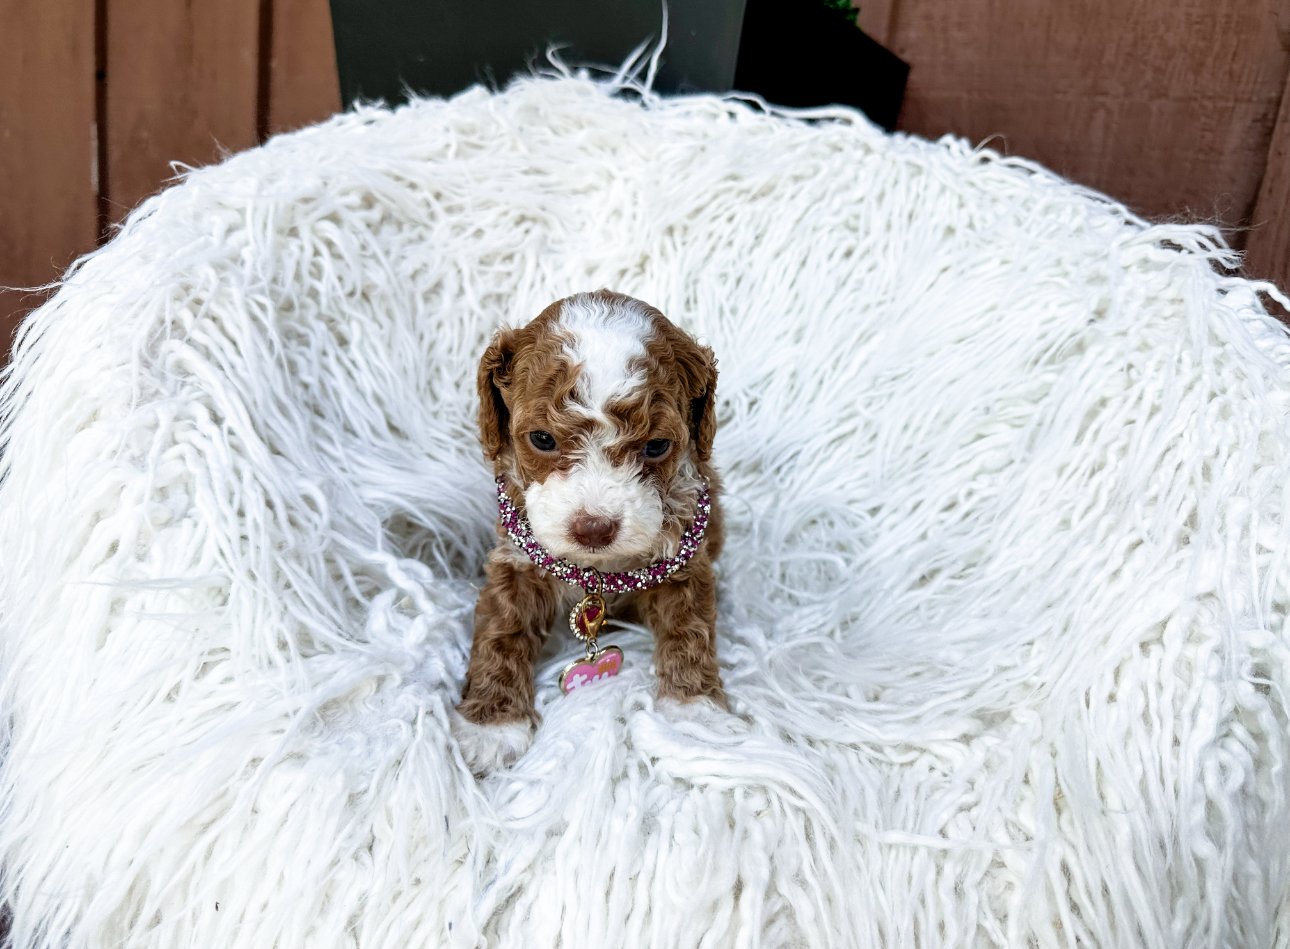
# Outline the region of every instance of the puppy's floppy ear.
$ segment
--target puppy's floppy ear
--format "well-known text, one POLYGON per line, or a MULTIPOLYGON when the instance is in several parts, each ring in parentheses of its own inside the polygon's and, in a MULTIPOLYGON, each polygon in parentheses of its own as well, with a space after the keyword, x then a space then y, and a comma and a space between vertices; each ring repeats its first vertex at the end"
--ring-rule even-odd
POLYGON ((509 429, 510 413, 504 394, 510 384, 510 374, 518 333, 514 330, 502 330, 497 333, 482 357, 477 374, 477 386, 479 399, 478 416, 481 443, 487 458, 495 463, 510 442, 509 429))
POLYGON ((695 345, 703 355, 702 385, 700 393, 692 397, 690 405, 692 437, 695 441, 697 459, 701 461, 709 460, 717 427, 715 393, 718 373, 715 356, 710 348, 695 345))
POLYGON ((690 431, 697 459, 704 462, 709 459, 716 430, 716 415, 715 394, 717 378, 717 363, 712 350, 695 342, 689 335, 678 329, 674 329, 671 342, 673 355, 688 399, 690 431))

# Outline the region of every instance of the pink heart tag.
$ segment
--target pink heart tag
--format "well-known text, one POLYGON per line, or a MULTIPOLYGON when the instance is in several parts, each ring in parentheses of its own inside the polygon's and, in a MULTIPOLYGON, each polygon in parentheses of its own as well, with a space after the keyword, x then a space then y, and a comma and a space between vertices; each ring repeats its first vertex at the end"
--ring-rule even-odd
POLYGON ((618 647, 610 645, 599 651, 592 657, 579 659, 567 665, 561 675, 559 683, 562 691, 566 695, 586 685, 614 677, 620 672, 624 659, 622 651, 618 647))

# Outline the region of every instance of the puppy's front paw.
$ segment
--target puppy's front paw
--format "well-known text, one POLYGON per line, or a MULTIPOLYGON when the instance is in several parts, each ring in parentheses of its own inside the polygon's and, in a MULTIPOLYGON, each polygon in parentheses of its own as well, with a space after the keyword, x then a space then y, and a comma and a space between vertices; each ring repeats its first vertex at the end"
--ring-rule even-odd
POLYGON ((679 725, 690 731, 700 731, 716 735, 736 735, 746 731, 745 722, 729 711, 725 696, 721 694, 717 696, 704 696, 683 701, 672 697, 661 697, 657 700, 656 708, 668 722, 675 726, 679 725))
POLYGON ((494 724, 478 724, 470 721, 455 710, 452 714, 451 727, 460 747, 463 758, 473 774, 481 777, 490 773, 511 766, 528 748, 533 738, 533 725, 526 720, 494 724))

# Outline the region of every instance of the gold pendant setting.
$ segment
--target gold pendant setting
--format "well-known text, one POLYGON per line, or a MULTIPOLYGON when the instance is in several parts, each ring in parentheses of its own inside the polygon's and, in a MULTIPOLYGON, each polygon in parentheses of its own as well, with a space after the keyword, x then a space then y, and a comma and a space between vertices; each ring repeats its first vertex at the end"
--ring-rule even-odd
POLYGON ((599 593, 588 593, 572 610, 569 618, 571 629, 576 637, 581 640, 595 642, 606 617, 606 602, 599 593))

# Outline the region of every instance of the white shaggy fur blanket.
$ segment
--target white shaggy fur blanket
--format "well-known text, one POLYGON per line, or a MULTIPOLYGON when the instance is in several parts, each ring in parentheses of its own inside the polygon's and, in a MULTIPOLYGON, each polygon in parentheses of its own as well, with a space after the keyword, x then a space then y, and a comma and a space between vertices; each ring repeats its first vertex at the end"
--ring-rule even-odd
POLYGON ((1115 204, 1031 166, 964 145, 882 134, 850 111, 820 111, 811 122, 716 98, 613 97, 605 83, 567 75, 390 110, 362 109, 194 173, 150 202, 27 323, 4 398, 0 536, 4 734, 0 843, 14 944, 23 947, 602 947, 1285 946, 1290 939, 1290 628, 1290 340, 1257 299, 1270 289, 1223 274, 1233 257, 1208 228, 1146 225, 1115 204), (711 344, 721 359, 719 463, 726 476, 730 537, 721 572, 720 654, 733 715, 687 718, 654 705, 645 630, 616 634, 630 661, 622 678, 561 699, 554 678, 573 645, 557 635, 538 669, 541 729, 516 767, 478 783, 464 766, 447 724, 463 678, 477 582, 496 512, 473 425, 475 366, 489 332, 571 292, 603 285, 647 299, 711 344))

